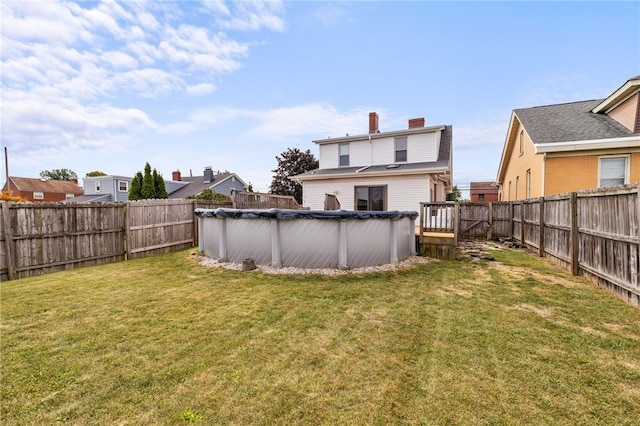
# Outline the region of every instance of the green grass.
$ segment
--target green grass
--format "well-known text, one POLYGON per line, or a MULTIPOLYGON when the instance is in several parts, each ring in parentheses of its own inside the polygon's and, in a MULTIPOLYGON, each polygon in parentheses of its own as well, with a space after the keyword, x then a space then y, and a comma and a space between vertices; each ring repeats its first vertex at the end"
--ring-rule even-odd
POLYGON ((186 251, 99 267, 74 270, 1 284, 1 421, 3 425, 73 424, 77 425, 204 424, 245 425, 345 424, 506 425, 640 425, 640 312, 583 279, 573 277, 548 262, 520 251, 494 251, 497 262, 432 262, 400 271, 331 277, 316 275, 281 276, 201 267, 186 251))

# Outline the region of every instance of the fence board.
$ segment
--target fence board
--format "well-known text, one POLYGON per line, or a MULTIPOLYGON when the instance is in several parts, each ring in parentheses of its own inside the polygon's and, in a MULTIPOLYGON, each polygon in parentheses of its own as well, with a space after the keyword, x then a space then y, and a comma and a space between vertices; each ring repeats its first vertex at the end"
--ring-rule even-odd
POLYGON ((8 253, 5 260, 9 266, 8 279, 21 278, 85 266, 92 266, 124 260, 125 255, 124 232, 124 205, 111 203, 93 204, 62 204, 44 203, 32 204, 12 203, 3 208, 3 220, 5 224, 5 246, 8 253))
POLYGON ((129 202, 127 214, 127 257, 133 259, 192 247, 195 239, 195 223, 194 208, 195 204, 193 200, 178 199, 180 200, 146 200, 129 202))

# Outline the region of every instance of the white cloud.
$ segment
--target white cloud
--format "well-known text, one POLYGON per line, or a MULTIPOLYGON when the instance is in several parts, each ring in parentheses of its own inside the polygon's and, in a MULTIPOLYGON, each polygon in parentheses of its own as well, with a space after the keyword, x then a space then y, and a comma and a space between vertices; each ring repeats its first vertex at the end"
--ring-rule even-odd
POLYGON ((189 86, 186 89, 187 94, 194 96, 203 96, 211 93, 215 91, 216 87, 213 84, 205 83, 189 86))
POLYGON ((225 3, 219 1, 205 2, 205 7, 217 17, 217 22, 220 27, 224 29, 246 31, 257 31, 262 29, 266 29, 280 32, 285 30, 286 24, 282 16, 284 13, 284 7, 282 1, 270 0, 247 0, 228 3, 231 8, 225 3))
POLYGON ((141 110, 132 108, 117 108, 107 105, 97 105, 88 108, 78 102, 67 99, 60 99, 55 102, 50 102, 45 98, 37 96, 25 96, 23 92, 11 91, 4 91, 4 103, 11 103, 12 107, 5 110, 2 116, 2 124, 4 136, 10 138, 14 149, 29 152, 38 152, 51 150, 71 152, 78 149, 95 148, 108 148, 112 143, 117 143, 126 136, 145 130, 155 129, 157 125, 141 110))
MULTIPOLYGON (((240 68, 249 51, 250 41, 239 41, 222 32, 227 29, 259 30, 263 29, 281 31, 284 27, 282 2, 206 2, 205 8, 219 20, 218 26, 202 20, 202 14, 193 15, 193 3, 125 2, 103 0, 96 3, 77 3, 65 1, 26 2, 9 0, 1 2, 2 92, 2 134, 3 145, 33 151, 48 149, 70 150, 109 144, 142 130, 158 131, 161 127, 154 122, 140 105, 149 105, 148 99, 156 99, 182 93, 192 96, 208 95, 216 91, 215 79, 240 68)), ((188 121, 163 127, 183 131, 199 128, 198 123, 188 121)))

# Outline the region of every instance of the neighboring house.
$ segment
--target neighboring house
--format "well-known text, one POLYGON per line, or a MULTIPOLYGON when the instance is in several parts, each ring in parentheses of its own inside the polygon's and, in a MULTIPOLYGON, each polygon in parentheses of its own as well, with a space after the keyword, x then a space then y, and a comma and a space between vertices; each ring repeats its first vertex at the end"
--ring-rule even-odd
POLYGON ((470 202, 491 202, 498 201, 499 197, 498 188, 494 182, 470 182, 470 202))
POLYGON ((445 201, 447 193, 451 191, 452 157, 452 125, 425 126, 425 118, 409 119, 407 129, 401 130, 380 132, 378 126, 378 113, 369 113, 369 134, 324 139, 312 141, 319 146, 319 169, 291 177, 303 185, 303 205, 313 210, 323 210, 326 196, 335 196, 342 209, 382 211, 386 210, 419 211, 419 202, 445 201))
POLYGON ((108 175, 104 176, 87 177, 83 178, 84 190, 84 195, 73 200, 73 202, 127 202, 129 190, 131 184, 132 178, 123 176, 108 175))
POLYGON ((83 193, 83 189, 77 185, 77 180, 69 181, 50 180, 38 178, 10 177, 3 187, 2 191, 10 190, 13 195, 20 196, 29 201, 36 202, 57 202, 81 196, 83 193))
POLYGON ((640 75, 629 80, 607 98, 601 99, 513 110, 500 163, 496 182, 499 188, 500 200, 509 201, 588 189, 640 182, 640 75))
POLYGON ((214 173, 211 167, 206 167, 203 172, 203 176, 192 176, 186 177, 182 176, 179 170, 172 172, 172 181, 165 181, 166 188, 170 199, 185 198, 196 195, 206 189, 211 189, 211 190, 224 195, 230 196, 233 191, 244 192, 248 190, 248 186, 239 176, 234 173, 227 172, 221 173, 214 173))

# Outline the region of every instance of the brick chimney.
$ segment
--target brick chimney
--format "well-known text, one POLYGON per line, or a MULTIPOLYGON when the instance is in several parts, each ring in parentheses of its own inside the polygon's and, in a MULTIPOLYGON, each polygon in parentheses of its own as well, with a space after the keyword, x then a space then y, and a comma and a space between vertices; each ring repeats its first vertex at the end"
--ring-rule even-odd
POLYGON ((410 129, 415 128, 419 128, 424 127, 425 123, 425 119, 423 118, 415 118, 413 119, 409 119, 408 122, 408 128, 410 129))
POLYGON ((372 112, 370 113, 369 114, 369 132, 370 134, 377 133, 379 132, 378 125, 378 115, 376 112, 372 112))
POLYGON ((181 172, 178 170, 172 172, 172 180, 175 181, 181 181, 181 172))

